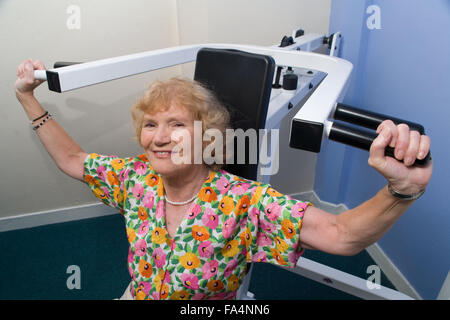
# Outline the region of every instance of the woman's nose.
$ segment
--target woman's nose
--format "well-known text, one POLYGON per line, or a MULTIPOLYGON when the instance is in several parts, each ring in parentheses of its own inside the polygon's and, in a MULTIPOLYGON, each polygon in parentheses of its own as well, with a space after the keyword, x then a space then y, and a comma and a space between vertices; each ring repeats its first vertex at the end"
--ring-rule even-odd
POLYGON ((162 145, 169 144, 171 141, 171 131, 165 126, 159 126, 156 131, 154 138, 154 144, 158 145, 162 145))

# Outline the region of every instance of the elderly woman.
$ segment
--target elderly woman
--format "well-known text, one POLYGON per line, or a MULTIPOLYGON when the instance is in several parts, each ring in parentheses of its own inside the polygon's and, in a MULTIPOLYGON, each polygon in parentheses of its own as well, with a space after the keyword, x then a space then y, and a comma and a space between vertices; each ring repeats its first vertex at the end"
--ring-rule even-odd
POLYGON ((247 261, 264 262, 293 267, 304 249, 313 249, 339 255, 354 255, 379 239, 424 191, 432 173, 431 161, 427 166, 413 166, 415 159, 424 159, 430 148, 429 138, 409 129, 406 125, 395 125, 390 121, 382 122, 377 131, 378 135, 371 147, 368 163, 387 179, 388 184, 372 198, 355 208, 337 215, 331 214, 278 192, 268 185, 244 179, 221 170, 219 165, 193 161, 199 151, 190 143, 180 147, 181 142, 192 142, 195 121, 201 121, 204 130, 214 128, 224 132, 228 125, 229 117, 227 111, 208 90, 195 82, 176 78, 168 81, 153 83, 132 108, 132 115, 138 140, 144 151, 143 155, 126 158, 88 154, 53 120, 34 97, 33 91, 42 82, 34 79, 34 69, 45 69, 41 62, 28 60, 19 66, 15 86, 16 93, 43 144, 60 169, 71 177, 85 182, 104 203, 118 209, 125 217, 129 246, 128 264, 131 280, 123 298, 148 299, 233 299, 244 277, 247 261), (395 147, 395 158, 385 157, 384 149, 388 146, 395 147), (191 161, 173 162, 175 156, 191 161))

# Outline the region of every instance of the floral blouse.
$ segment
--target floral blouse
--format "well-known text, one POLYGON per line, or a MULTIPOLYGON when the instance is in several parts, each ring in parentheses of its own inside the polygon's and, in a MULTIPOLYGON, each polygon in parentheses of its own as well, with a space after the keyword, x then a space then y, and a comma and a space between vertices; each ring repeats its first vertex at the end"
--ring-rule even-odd
POLYGON ((161 177, 152 168, 144 154, 135 158, 123 158, 90 154, 86 159, 84 165, 84 179, 95 195, 106 204, 118 209, 124 216, 129 244, 128 267, 132 280, 130 288, 132 296, 136 299, 235 299, 237 291, 245 275, 247 262, 267 262, 283 266, 294 267, 303 250, 298 244, 303 215, 309 203, 298 201, 276 191, 268 185, 244 179, 223 171, 211 172, 178 228, 175 236, 171 238, 166 230, 164 191, 161 177))

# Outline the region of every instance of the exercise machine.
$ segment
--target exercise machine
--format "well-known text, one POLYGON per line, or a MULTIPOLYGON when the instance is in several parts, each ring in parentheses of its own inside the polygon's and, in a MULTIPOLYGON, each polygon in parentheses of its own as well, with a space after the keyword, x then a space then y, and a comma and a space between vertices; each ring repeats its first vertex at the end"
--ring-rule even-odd
MULTIPOLYGON (((62 93, 84 87, 159 69, 195 61, 197 62, 194 79, 205 83, 224 100, 231 99, 227 104, 233 106, 234 122, 235 126, 245 129, 249 128, 270 130, 279 129, 281 121, 292 108, 301 106, 299 110, 292 119, 289 138, 290 147, 317 153, 321 151, 322 140, 327 139, 368 150, 376 134, 372 132, 383 120, 390 119, 397 123, 406 123, 423 134, 425 129, 418 124, 367 111, 342 104, 353 66, 350 62, 337 57, 342 36, 339 32, 328 36, 319 34, 306 34, 300 29, 295 29, 290 36, 284 36, 281 43, 268 47, 231 44, 202 44, 172 47, 117 57, 82 63, 55 63, 54 68, 47 70, 35 70, 35 77, 47 81, 49 90, 62 93), (256 106, 248 109, 239 107, 250 104, 232 101, 235 90, 244 90, 245 94, 239 94, 243 100, 247 99, 256 106), (244 88, 242 83, 257 84, 254 89, 244 88), (327 54, 314 52, 325 46, 327 54), (210 74, 209 70, 214 70, 214 74, 210 74)), ((302 257, 295 268, 288 270, 364 299, 412 299, 402 293, 382 286, 376 290, 369 289, 365 280, 302 257)), ((244 169, 236 167, 228 171, 248 178, 268 183, 278 164, 272 162, 264 165, 250 165, 244 169)), ((248 287, 251 275, 249 271, 238 294, 239 299, 251 299, 248 287)), ((422 165, 430 159, 429 155, 422 161, 416 161, 416 165, 422 165)), ((277 154, 277 146, 271 145, 272 155, 277 154)), ((393 156, 392 149, 386 148, 386 155, 393 156)))

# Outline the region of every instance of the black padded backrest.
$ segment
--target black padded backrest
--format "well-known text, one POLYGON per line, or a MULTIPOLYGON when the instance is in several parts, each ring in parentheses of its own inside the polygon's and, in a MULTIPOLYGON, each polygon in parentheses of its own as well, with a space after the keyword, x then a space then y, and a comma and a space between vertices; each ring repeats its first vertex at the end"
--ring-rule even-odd
MULTIPOLYGON (((264 128, 266 119, 275 67, 275 63, 272 57, 235 50, 203 48, 198 52, 194 77, 195 80, 203 84, 216 94, 219 99, 229 110, 231 117, 231 122, 234 129, 242 128, 244 131, 250 128, 255 129, 257 133, 264 128)), ((252 180, 257 180, 257 164, 249 164, 248 150, 250 149, 246 140, 246 164, 237 164, 237 151, 235 142, 235 164, 227 164, 224 169, 233 174, 252 180)), ((259 148, 257 158, 259 162, 259 148)))

